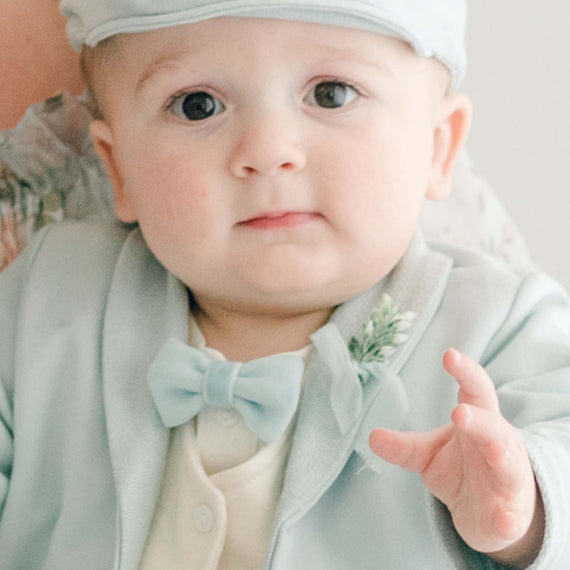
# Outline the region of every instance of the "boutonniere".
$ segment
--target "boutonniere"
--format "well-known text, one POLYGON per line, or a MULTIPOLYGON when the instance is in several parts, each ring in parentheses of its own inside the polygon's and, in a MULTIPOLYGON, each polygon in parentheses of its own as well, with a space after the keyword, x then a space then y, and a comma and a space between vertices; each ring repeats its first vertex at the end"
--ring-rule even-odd
MULTIPOLYGON (((396 346, 406 341, 409 336, 405 333, 411 326, 412 322, 418 314, 411 311, 402 311, 399 305, 387 294, 383 294, 381 304, 373 310, 368 321, 363 325, 362 336, 360 340, 353 336, 350 340, 348 346, 352 358, 359 364, 364 364, 377 362, 385 363, 396 350, 396 346)), ((362 384, 366 383, 368 375, 359 374, 362 384)))

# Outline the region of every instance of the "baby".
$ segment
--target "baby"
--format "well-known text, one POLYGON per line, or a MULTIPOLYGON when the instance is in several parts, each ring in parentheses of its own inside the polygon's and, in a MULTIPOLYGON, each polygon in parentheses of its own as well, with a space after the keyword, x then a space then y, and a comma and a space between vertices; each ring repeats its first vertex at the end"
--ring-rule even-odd
POLYGON ((47 230, 0 276, 0 547, 3 568, 89 569, 439 569, 450 563, 453 568, 566 568, 570 557, 570 308, 564 291, 542 274, 516 274, 472 251, 423 241, 416 227, 424 199, 439 200, 448 195, 454 161, 470 127, 471 104, 456 88, 465 68, 463 45, 465 2, 454 0, 419 3, 413 0, 312 0, 300 2, 204 0, 62 0, 72 44, 82 51, 83 69, 99 114, 90 132, 113 185, 120 224, 63 224, 47 230))

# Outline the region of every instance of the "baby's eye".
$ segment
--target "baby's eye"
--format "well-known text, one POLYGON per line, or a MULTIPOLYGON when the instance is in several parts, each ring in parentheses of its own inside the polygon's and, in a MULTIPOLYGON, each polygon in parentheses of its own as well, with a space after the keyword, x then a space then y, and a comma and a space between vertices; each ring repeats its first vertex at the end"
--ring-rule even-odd
POLYGON ((200 121, 208 118, 224 110, 224 105, 216 98, 207 92, 199 91, 198 92, 186 93, 174 97, 168 108, 178 117, 191 121, 200 121))
POLYGON ((318 106, 324 108, 338 108, 347 105, 353 101, 358 97, 357 91, 349 85, 341 81, 325 81, 316 85, 307 96, 306 101, 308 104, 318 106))

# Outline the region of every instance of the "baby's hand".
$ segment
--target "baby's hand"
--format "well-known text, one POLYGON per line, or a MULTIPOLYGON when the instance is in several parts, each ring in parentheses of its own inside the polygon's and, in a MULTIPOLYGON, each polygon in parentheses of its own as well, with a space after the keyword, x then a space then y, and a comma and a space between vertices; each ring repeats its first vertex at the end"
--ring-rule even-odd
POLYGON ((452 423, 427 433, 400 432, 378 429, 370 433, 370 446, 377 455, 408 470, 418 471, 428 489, 449 508, 456 529, 466 543, 474 549, 488 554, 498 562, 524 568, 533 561, 541 547, 544 531, 544 514, 540 494, 537 490, 532 466, 519 433, 501 414, 493 383, 483 368, 464 354, 452 349, 446 352, 443 360, 446 371, 456 379, 460 387, 457 406, 451 415, 452 423))

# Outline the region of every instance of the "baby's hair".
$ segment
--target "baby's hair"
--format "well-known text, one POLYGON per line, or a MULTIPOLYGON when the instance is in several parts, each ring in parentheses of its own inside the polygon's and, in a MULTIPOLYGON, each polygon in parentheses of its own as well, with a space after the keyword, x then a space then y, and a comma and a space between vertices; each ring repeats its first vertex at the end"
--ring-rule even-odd
POLYGON ((112 36, 98 43, 95 47, 85 46, 82 50, 80 57, 81 72, 90 96, 90 101, 91 111, 96 119, 100 119, 104 118, 103 110, 104 106, 102 102, 102 86, 104 71, 101 75, 101 70, 111 63, 117 55, 117 36, 112 36))

